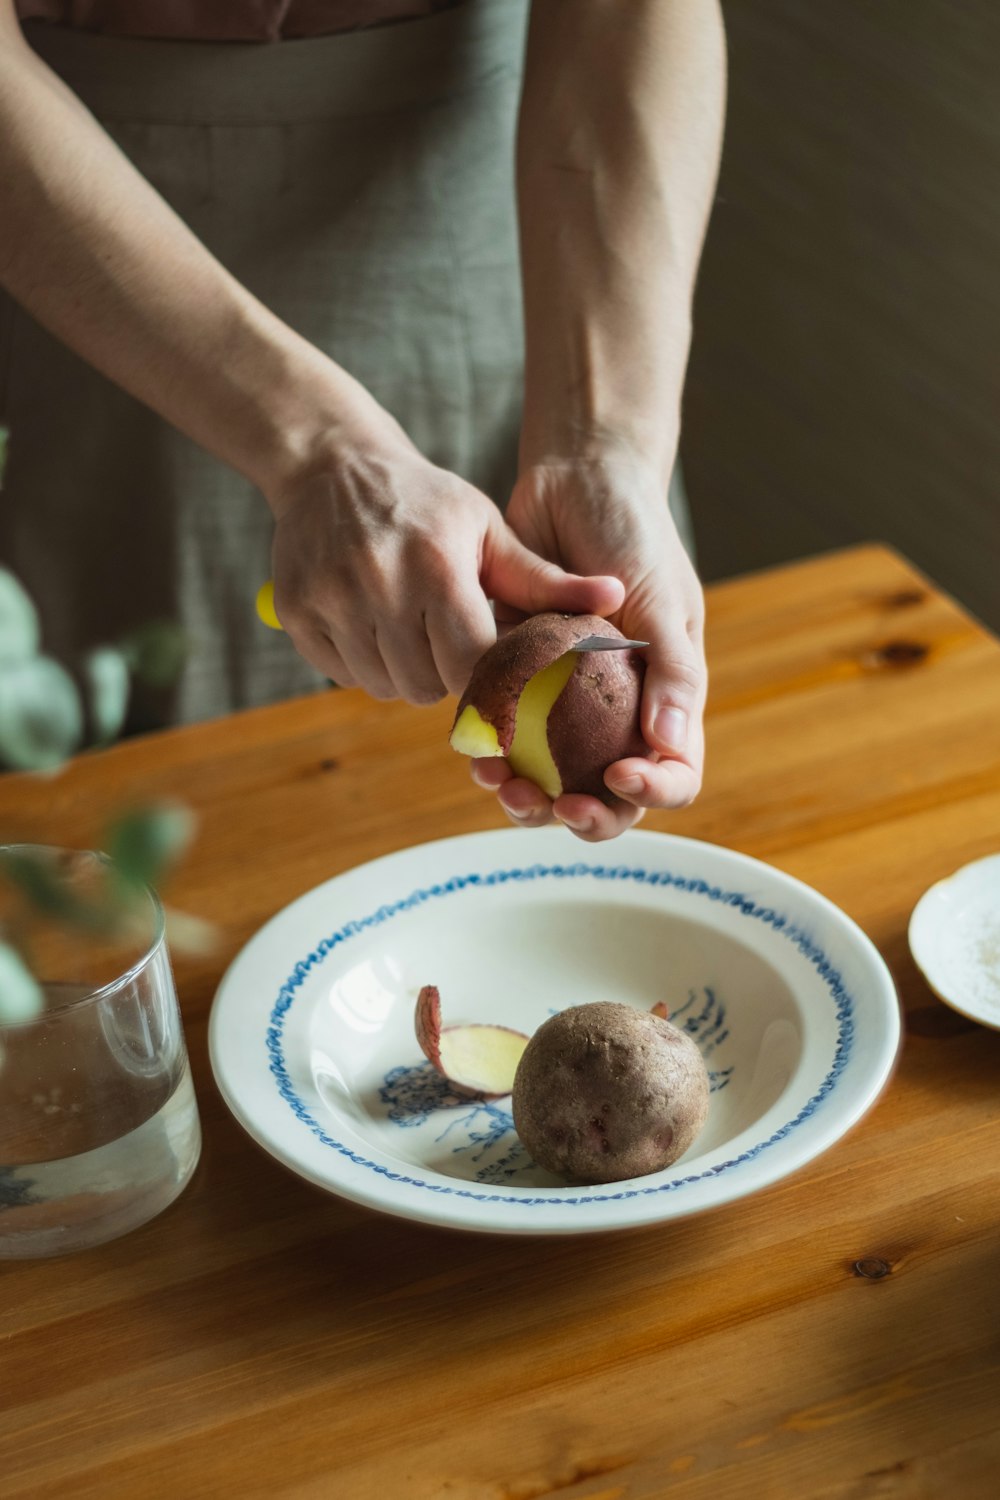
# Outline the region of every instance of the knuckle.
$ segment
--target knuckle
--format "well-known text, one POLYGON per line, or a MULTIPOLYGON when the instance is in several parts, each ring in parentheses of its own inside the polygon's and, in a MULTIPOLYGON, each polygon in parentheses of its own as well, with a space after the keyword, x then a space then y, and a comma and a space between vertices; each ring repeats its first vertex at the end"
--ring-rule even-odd
POLYGON ((705 599, 701 593, 691 600, 691 605, 684 622, 684 633, 687 634, 688 640, 700 640, 705 629, 705 599))
POLYGON ((455 571, 455 560, 451 549, 440 536, 426 535, 423 539, 422 552, 423 571, 428 578, 439 584, 449 582, 455 571))
POLYGON ((707 675, 704 661, 693 655, 674 654, 662 660, 660 664, 663 675, 676 687, 687 695, 696 696, 704 685, 707 675))
POLYGON ((333 634, 347 615, 346 590, 338 585, 335 579, 327 578, 320 584, 308 584, 293 591, 275 587, 275 608, 286 632, 320 631, 333 634))
POLYGON ((687 614, 684 627, 688 639, 699 645, 704 631, 706 615, 704 602, 700 595, 692 605, 687 614))
POLYGON ((276 587, 274 595, 274 604, 275 612, 286 633, 293 636, 304 634, 313 623, 313 613, 300 594, 290 595, 276 587))

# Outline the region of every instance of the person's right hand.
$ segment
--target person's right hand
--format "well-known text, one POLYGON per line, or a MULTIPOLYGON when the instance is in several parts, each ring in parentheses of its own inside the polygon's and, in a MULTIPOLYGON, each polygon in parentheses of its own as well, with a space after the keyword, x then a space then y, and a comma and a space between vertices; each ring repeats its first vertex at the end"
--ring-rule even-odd
POLYGON ((547 610, 608 615, 620 607, 625 590, 615 577, 579 577, 536 555, 517 539, 492 501, 472 485, 427 461, 388 416, 361 439, 338 445, 320 466, 268 497, 277 519, 273 553, 275 612, 302 657, 339 686, 359 686, 378 699, 400 697, 421 705, 464 690, 476 660, 497 639, 490 599, 530 614, 547 610))

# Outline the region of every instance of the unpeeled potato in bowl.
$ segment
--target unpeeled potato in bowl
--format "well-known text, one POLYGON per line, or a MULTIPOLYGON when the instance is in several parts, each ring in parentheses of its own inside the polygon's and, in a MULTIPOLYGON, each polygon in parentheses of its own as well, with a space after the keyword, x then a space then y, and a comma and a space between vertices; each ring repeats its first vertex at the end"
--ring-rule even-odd
POLYGON ((529 1041, 517 1065, 512 1094, 513 1121, 519 1137, 536 1163, 573 1182, 595 1184, 642 1176, 664 1170, 688 1150, 706 1122, 711 1088, 707 1069, 695 1041, 656 1009, 649 1013, 615 1001, 572 1006, 549 1018, 529 1041))
POLYGON ((620 801, 604 783, 604 771, 617 760, 651 754, 640 730, 640 709, 645 663, 635 650, 574 653, 573 644, 593 635, 624 638, 619 630, 601 617, 544 613, 527 619, 503 636, 480 658, 458 706, 450 742, 455 751, 473 757, 505 757, 515 775, 529 779, 553 800, 564 793, 586 793, 611 806, 620 801))

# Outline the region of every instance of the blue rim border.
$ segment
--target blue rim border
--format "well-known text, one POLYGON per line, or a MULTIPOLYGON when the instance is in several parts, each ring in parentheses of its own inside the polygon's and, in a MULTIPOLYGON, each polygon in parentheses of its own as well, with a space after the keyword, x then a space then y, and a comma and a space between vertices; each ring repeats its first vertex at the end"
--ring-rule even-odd
POLYGON ((772 907, 762 907, 741 893, 710 885, 704 880, 626 866, 544 864, 463 875, 415 891, 396 902, 380 906, 368 916, 349 922, 321 941, 294 969, 279 991, 265 1036, 270 1068, 281 1094, 299 1120, 326 1146, 388 1180, 434 1193, 519 1208, 588 1205, 662 1194, 720 1176, 752 1160, 782 1140, 814 1114, 834 1088, 849 1060, 854 1040, 854 1002, 825 952, 803 931, 772 907), (292 1086, 282 1049, 285 1020, 299 990, 311 971, 341 944, 423 904, 472 888, 487 888, 517 881, 524 882, 552 877, 628 880, 647 886, 671 887, 737 909, 743 916, 762 921, 789 940, 814 967, 833 998, 839 1031, 832 1064, 823 1082, 794 1118, 747 1151, 706 1171, 639 1188, 569 1197, 556 1188, 544 1197, 527 1197, 513 1188, 505 1193, 488 1193, 469 1188, 429 1182, 371 1161, 328 1134, 315 1120, 292 1086))

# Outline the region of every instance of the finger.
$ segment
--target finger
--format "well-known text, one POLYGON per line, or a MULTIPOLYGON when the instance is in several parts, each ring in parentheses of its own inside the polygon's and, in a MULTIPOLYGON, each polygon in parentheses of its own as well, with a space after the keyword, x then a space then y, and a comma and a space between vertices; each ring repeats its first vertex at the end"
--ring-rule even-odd
POLYGON ((707 671, 699 625, 679 615, 668 618, 665 625, 650 626, 641 711, 642 734, 648 745, 662 757, 685 762, 700 775, 703 752, 701 722, 707 690, 707 671))
POLYGON ((609 807, 596 798, 581 794, 566 794, 555 800, 554 814, 568 829, 585 842, 602 842, 616 837, 641 819, 643 811, 635 806, 624 804, 609 807))
POLYGON ((474 782, 485 790, 496 791, 506 782, 512 779, 513 773, 505 760, 499 757, 475 758, 470 762, 470 773, 474 782))
POLYGON ((276 568, 274 591, 274 606, 276 615, 297 651, 306 661, 330 680, 341 687, 368 686, 358 671, 360 660, 349 660, 347 655, 341 648, 341 640, 334 637, 328 621, 320 611, 305 603, 297 590, 285 586, 283 573, 276 568))
POLYGON ((538 556, 520 542, 509 527, 500 518, 486 537, 482 576, 483 589, 501 605, 534 614, 550 610, 607 616, 618 610, 624 601, 625 591, 621 581, 606 574, 587 577, 568 573, 556 564, 538 556))
POLYGON ((514 776, 500 786, 498 797, 501 806, 514 823, 523 827, 541 827, 553 821, 552 803, 536 785, 527 779, 514 776))
MULTIPOLYGON (((552 821, 551 805, 531 782, 522 781, 497 799, 501 808, 515 826, 528 827, 540 827, 552 821)), ((499 792, 501 788, 509 788, 516 779, 508 764, 501 758, 474 758, 470 767, 473 781, 484 790, 499 792)))
POLYGON ((675 809, 687 806, 696 798, 701 786, 701 756, 697 755, 697 766, 683 760, 666 758, 657 762, 639 758, 632 758, 618 762, 606 770, 604 780, 610 790, 633 806, 639 808, 675 809))
POLYGON ((328 637, 317 631, 298 635, 292 638, 297 651, 305 660, 330 681, 343 688, 356 686, 356 680, 347 668, 341 656, 328 637))
POLYGON ((374 698, 384 701, 391 700, 399 696, 384 663, 377 644, 374 625, 367 628, 357 627, 349 632, 345 631, 330 635, 333 645, 342 658, 345 666, 357 685, 374 698))
POLYGON ((509 629, 522 622, 528 617, 525 611, 506 604, 497 599, 494 606, 494 617, 497 623, 498 633, 503 633, 502 627, 509 629))
POLYGON ((427 705, 440 701, 447 691, 437 668, 423 619, 415 621, 396 621, 376 624, 375 639, 381 658, 399 697, 414 705, 427 705))
POLYGON ((461 696, 469 682, 474 667, 486 650, 495 643, 497 636, 496 623, 486 595, 478 581, 465 592, 452 592, 443 602, 430 604, 426 612, 426 631, 436 672, 450 693, 461 696))

